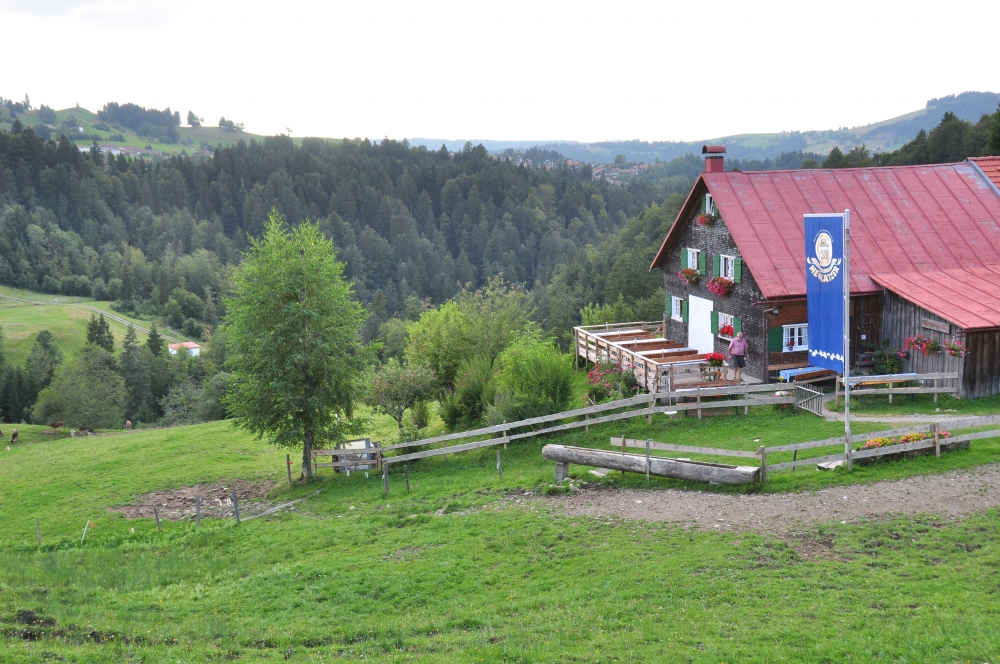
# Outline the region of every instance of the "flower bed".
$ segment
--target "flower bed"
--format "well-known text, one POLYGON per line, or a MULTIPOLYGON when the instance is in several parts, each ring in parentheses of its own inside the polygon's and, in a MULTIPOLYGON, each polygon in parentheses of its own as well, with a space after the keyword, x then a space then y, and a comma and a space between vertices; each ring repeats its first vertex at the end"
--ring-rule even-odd
POLYGON ((689 285, 693 285, 697 284, 700 276, 698 270, 694 268, 686 268, 678 271, 678 277, 682 283, 689 285))
MULTIPOLYGON (((889 438, 885 437, 872 439, 868 441, 862 446, 857 448, 857 450, 863 450, 879 448, 893 445, 917 442, 933 438, 933 434, 927 433, 914 433, 901 436, 897 438, 889 438)), ((942 431, 938 433, 941 439, 951 437, 950 432, 942 431)))
POLYGON ((734 291, 734 283, 732 280, 719 276, 709 278, 707 285, 708 290, 714 294, 721 296, 728 296, 734 291))
POLYGON ((922 352, 924 356, 941 351, 941 346, 939 342, 924 335, 919 334, 908 338, 904 341, 904 349, 909 350, 914 350, 922 352))

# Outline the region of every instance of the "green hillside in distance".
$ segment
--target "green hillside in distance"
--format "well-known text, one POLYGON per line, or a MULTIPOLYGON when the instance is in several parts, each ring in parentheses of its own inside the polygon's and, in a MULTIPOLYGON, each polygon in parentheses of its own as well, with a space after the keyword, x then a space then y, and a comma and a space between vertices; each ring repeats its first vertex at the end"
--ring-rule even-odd
MULTIPOLYGON (((63 126, 71 118, 76 118, 78 131, 86 137, 71 136, 78 146, 86 146, 92 144, 94 135, 99 137, 98 144, 103 147, 117 147, 134 156, 139 155, 154 157, 207 154, 211 152, 203 149, 203 144, 212 147, 233 145, 242 140, 246 142, 253 140, 261 141, 266 137, 245 131, 229 131, 217 126, 192 127, 183 125, 177 127, 179 143, 164 143, 138 134, 133 129, 112 127, 110 131, 96 128, 95 125, 101 122, 96 112, 78 106, 55 111, 56 120, 51 131, 53 140, 69 129, 63 126), (116 135, 122 136, 125 141, 115 140, 116 135)), ((23 113, 17 113, 16 117, 24 125, 33 127, 44 124, 41 120, 39 108, 23 113)), ((0 130, 10 129, 11 120, 9 109, 0 107, 0 130)), ((301 145, 303 137, 292 137, 293 143, 301 145)), ((338 142, 342 139, 324 139, 338 142)))
MULTIPOLYGON (((2 329, 8 362, 18 366, 23 365, 39 332, 46 329, 54 335, 56 344, 68 360, 72 360, 86 343, 87 322, 92 315, 104 312, 114 336, 116 352, 120 351, 122 342, 127 331, 126 321, 137 326, 139 343, 144 343, 148 335, 140 330, 149 328, 149 323, 112 310, 110 302, 95 301, 89 298, 42 294, 0 285, 0 329, 2 329)), ((170 344, 179 338, 177 334, 160 326, 159 331, 170 344)))

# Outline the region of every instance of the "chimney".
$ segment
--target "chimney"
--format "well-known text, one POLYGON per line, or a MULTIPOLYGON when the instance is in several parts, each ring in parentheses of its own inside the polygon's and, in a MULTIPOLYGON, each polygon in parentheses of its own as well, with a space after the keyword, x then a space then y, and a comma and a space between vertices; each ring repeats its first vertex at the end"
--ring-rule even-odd
POLYGON ((702 148, 702 154, 705 155, 705 167, 704 172, 709 173, 723 172, 724 168, 724 156, 726 149, 724 145, 704 145, 702 148))

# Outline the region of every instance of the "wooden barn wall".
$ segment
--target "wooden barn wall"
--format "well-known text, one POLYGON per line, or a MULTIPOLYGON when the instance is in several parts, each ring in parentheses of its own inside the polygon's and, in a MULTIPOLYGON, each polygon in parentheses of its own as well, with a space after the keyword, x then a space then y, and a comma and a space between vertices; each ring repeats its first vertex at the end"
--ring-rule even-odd
POLYGON ((969 352, 964 359, 961 380, 962 389, 961 396, 966 397, 981 397, 1000 393, 1000 330, 989 330, 988 331, 967 333, 965 343, 969 352))
MULTIPOLYGON (((963 331, 942 318, 905 300, 894 293, 886 291, 883 298, 882 331, 882 340, 888 340, 888 349, 901 349, 908 337, 921 334, 942 343, 953 340, 963 341, 964 335, 963 331), (923 326, 923 321, 930 321, 937 326, 943 326, 950 330, 946 333, 923 326)), ((950 356, 944 351, 924 356, 921 352, 911 352, 909 358, 903 361, 902 368, 904 372, 927 373, 950 372, 962 372, 963 358, 950 356)), ((966 364, 975 359, 971 353, 965 359, 966 364)), ((961 395, 965 396, 965 385, 961 395)))

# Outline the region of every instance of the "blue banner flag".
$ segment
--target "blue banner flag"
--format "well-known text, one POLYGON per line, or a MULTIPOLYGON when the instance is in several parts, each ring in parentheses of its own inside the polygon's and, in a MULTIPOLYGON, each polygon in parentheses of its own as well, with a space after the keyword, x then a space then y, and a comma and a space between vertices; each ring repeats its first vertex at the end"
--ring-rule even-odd
POLYGON ((826 215, 804 215, 808 324, 808 351, 810 364, 832 370, 845 376, 844 339, 844 214, 830 214, 826 215))

